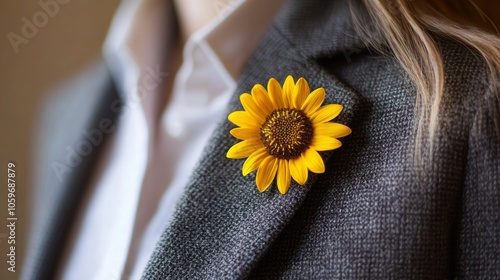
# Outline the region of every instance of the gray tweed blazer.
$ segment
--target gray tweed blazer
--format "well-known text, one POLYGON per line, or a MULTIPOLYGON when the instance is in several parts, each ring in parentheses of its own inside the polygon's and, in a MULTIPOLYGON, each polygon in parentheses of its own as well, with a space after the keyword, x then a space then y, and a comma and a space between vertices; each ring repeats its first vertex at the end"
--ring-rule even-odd
MULTIPOLYGON (((432 158, 426 157, 423 164, 416 166, 412 156, 415 146, 414 112, 416 93, 408 77, 393 59, 370 52, 354 33, 348 8, 343 1, 294 1, 284 7, 246 67, 226 113, 241 109, 238 96, 250 90, 255 83, 265 83, 272 76, 281 81, 288 75, 305 77, 313 88, 326 88, 326 102, 343 104, 345 109, 336 121, 352 127, 352 135, 342 139, 343 148, 322 154, 327 166, 325 174, 311 174, 306 186, 292 185, 287 195, 280 195, 274 186, 262 194, 255 189, 255 175, 241 176, 242 160, 228 160, 225 153, 236 141, 228 132, 235 126, 223 118, 208 144, 177 208, 173 220, 165 230, 143 275, 143 279, 237 279, 241 278, 284 279, 500 279, 500 141, 496 133, 492 98, 485 85, 485 63, 464 46, 442 39, 441 44, 445 67, 445 92, 442 104, 441 121, 435 142, 432 158)), ((41 133, 36 210, 30 246, 24 267, 24 279, 50 279, 58 263, 74 214, 101 145, 119 123, 121 99, 104 64, 100 63, 77 79, 69 83, 48 104, 40 129, 41 133), (103 130, 104 139, 78 160, 69 158, 70 151, 78 149, 86 131, 103 130)))

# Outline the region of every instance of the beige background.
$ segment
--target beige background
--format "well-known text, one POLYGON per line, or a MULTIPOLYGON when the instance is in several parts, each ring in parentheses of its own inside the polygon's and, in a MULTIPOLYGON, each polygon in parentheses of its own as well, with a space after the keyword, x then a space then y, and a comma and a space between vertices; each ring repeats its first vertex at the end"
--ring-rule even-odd
POLYGON ((24 23, 20 20, 24 17, 33 23, 33 15, 42 9, 38 4, 38 0, 0 0, 0 7, 0 175, 0 279, 18 279, 23 257, 28 219, 27 215, 30 180, 29 175, 32 171, 30 160, 31 147, 33 140, 33 123, 38 106, 45 97, 48 90, 56 84, 73 75, 84 66, 100 55, 102 43, 119 0, 104 1, 92 0, 70 0, 67 4, 59 6, 59 10, 53 17, 49 17, 47 23, 38 29, 37 34, 26 43, 19 46, 19 52, 16 54, 7 36, 10 31, 22 36, 21 29, 24 23), (16 273, 7 272, 7 243, 5 237, 7 233, 7 200, 6 178, 8 161, 14 161, 16 165, 17 180, 16 195, 16 215, 18 219, 16 230, 16 273))

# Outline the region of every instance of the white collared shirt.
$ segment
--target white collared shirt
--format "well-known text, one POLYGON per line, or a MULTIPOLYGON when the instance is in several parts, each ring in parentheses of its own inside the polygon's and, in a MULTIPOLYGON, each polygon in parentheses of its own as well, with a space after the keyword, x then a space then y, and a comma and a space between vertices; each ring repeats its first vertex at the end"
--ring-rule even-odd
POLYGON ((224 110, 236 86, 235 80, 267 29, 283 1, 269 1, 257 0, 235 3, 229 7, 229 13, 193 34, 186 43, 183 50, 183 62, 175 77, 170 100, 158 121, 161 141, 152 146, 146 113, 148 109, 140 96, 161 94, 161 80, 170 73, 164 73, 157 62, 163 48, 157 34, 169 34, 169 21, 164 17, 168 9, 166 1, 151 0, 137 1, 132 0, 122 3, 114 20, 104 48, 104 56, 119 90, 125 98, 124 110, 120 118, 117 131, 106 145, 90 182, 88 194, 85 198, 64 253, 64 259, 59 270, 59 276, 64 279, 139 279, 146 266, 158 240, 168 224, 176 205, 201 154, 217 123, 225 119, 224 110), (163 174, 160 181, 150 177, 148 171, 158 167, 163 174), (149 197, 159 194, 156 203, 150 203, 149 197), (144 20, 144 11, 148 11, 148 16, 144 20), (153 165, 160 162, 161 166, 153 165))

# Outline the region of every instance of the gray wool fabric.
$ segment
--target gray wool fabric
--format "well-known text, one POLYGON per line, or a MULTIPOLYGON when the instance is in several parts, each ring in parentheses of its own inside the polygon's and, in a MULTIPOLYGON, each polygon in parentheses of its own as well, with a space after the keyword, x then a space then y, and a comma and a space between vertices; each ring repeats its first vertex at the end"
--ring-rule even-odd
MULTIPOLYGON (((335 121, 350 126, 353 134, 341 139, 343 145, 339 150, 321 153, 326 165, 326 173, 310 175, 305 187, 293 183, 287 195, 281 195, 274 184, 265 193, 259 193, 255 186, 255 172, 245 177, 241 175, 243 160, 226 159, 226 151, 238 141, 228 134, 234 126, 226 119, 221 120, 186 188, 172 220, 165 230, 143 274, 143 279, 371 279, 500 279, 500 139, 495 130, 492 108, 494 100, 485 85, 485 64, 465 46, 440 38, 445 67, 445 88, 439 126, 431 154, 426 153, 422 163, 415 162, 415 89, 402 69, 393 59, 369 52, 353 31, 349 10, 344 1, 290 1, 279 15, 246 67, 227 109, 227 113, 242 109, 238 96, 257 83, 265 84, 272 76, 283 82, 287 75, 306 78, 311 88, 325 87, 326 93, 325 103, 339 103, 345 108, 335 121)), ((81 169, 65 179, 58 191, 73 200, 64 202, 62 195, 51 197, 54 210, 46 212, 42 229, 27 260, 24 279, 46 279, 52 275, 71 219, 70 213, 78 199, 74 193, 84 184, 70 178, 90 171, 81 169)), ((117 99, 114 91, 109 89, 100 93, 108 106, 94 116, 112 115, 109 104, 117 99)), ((54 127, 62 129, 64 125, 60 120, 54 127)), ((88 127, 97 125, 93 120, 88 127)))

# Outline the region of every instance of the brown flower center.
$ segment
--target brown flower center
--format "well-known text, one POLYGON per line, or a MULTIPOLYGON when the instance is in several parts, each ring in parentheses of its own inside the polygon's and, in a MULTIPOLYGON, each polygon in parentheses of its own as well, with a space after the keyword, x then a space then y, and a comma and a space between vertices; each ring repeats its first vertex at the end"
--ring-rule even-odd
POLYGON ((298 158, 311 144, 314 132, 312 123, 302 110, 285 108, 275 110, 267 117, 260 130, 260 139, 266 148, 269 154, 278 158, 287 159, 291 159, 298 158))

